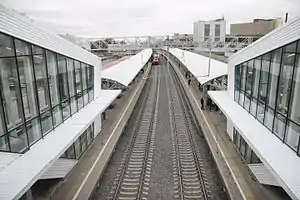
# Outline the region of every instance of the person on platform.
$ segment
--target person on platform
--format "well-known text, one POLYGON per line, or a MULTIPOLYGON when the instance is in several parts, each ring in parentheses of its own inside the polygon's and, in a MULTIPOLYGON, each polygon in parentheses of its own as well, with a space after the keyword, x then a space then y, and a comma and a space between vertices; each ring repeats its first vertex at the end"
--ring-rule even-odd
POLYGON ((204 100, 205 99, 201 98, 201 109, 204 110, 204 100))

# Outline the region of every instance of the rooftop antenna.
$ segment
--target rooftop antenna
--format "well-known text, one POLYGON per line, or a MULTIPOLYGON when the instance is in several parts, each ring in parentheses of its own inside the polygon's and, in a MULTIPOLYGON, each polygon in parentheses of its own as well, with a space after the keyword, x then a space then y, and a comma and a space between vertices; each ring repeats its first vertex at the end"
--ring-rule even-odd
POLYGON ((285 16, 285 23, 287 23, 288 19, 288 13, 286 13, 285 16))
POLYGON ((222 12, 222 20, 224 20, 224 14, 222 12))

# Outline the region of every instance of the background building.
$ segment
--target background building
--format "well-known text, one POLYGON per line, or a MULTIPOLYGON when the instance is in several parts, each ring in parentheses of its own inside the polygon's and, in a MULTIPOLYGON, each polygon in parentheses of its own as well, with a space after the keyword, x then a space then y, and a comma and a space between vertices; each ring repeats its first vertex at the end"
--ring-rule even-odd
POLYGON ((210 40, 211 42, 218 41, 225 42, 226 28, 226 21, 223 19, 216 19, 218 20, 206 21, 198 21, 194 23, 194 33, 193 38, 194 42, 200 43, 206 41, 210 40))
POLYGON ((229 58, 228 63, 228 90, 220 92, 209 91, 209 95, 227 117, 227 132, 235 145, 253 173, 261 184, 277 186, 281 187, 289 194, 292 199, 300 199, 300 179, 298 175, 300 166, 300 97, 299 99, 300 88, 300 17, 278 28, 255 42, 251 45, 241 50, 229 58))
POLYGON ((277 28, 283 24, 283 22, 282 18, 278 18, 274 19, 254 19, 253 22, 247 23, 230 24, 230 35, 235 36, 262 36, 277 28))

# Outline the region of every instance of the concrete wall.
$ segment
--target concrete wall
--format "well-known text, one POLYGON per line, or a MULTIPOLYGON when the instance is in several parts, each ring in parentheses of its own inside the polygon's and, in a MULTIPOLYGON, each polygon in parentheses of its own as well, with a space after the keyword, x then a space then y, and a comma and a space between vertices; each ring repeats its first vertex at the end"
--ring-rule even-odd
POLYGON ((204 38, 205 38, 204 34, 205 24, 209 24, 210 26, 210 39, 213 41, 215 41, 215 25, 219 24, 220 26, 220 41, 225 42, 226 28, 226 21, 224 20, 222 21, 198 21, 194 23, 194 31, 193 40, 196 42, 204 42, 204 38))

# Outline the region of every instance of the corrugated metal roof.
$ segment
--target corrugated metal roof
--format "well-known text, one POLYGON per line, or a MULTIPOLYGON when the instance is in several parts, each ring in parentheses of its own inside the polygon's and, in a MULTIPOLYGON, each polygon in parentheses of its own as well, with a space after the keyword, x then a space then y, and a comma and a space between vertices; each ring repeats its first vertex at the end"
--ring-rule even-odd
POLYGON ((248 164, 248 166, 259 182, 259 183, 267 185, 280 186, 280 185, 275 179, 268 169, 267 168, 263 163, 259 163, 255 164, 248 164))
POLYGON ((60 178, 64 178, 68 173, 74 166, 76 164, 77 160, 73 159, 68 159, 60 158, 42 175, 40 179, 49 179, 60 178))
POLYGON ((298 175, 300 166, 300 160, 296 153, 286 145, 257 120, 241 106, 231 98, 228 95, 226 91, 209 91, 208 94, 219 107, 229 120, 230 119, 243 138, 264 164, 275 179, 285 190, 289 194, 292 199, 300 199, 300 179, 298 175))
POLYGON ((0 5, 0 32, 2 32, 15 37, 29 42, 53 51, 92 65, 95 66, 101 66, 101 59, 95 55, 72 43, 53 33, 45 27, 41 27, 41 25, 36 23, 25 17, 20 15, 20 14, 9 9, 4 7, 5 6, 0 5))
POLYGON ((54 130, 45 136, 43 140, 39 140, 36 144, 32 146, 30 150, 5 167, 0 172, 0 200, 18 199, 48 170, 67 149, 83 132, 110 103, 120 94, 120 90, 106 90, 101 92, 100 96, 63 123, 54 130))
POLYGON ((122 84, 127 87, 129 84, 138 73, 144 66, 148 61, 152 54, 152 49, 146 49, 122 62, 119 63, 114 66, 107 69, 102 72, 102 78, 110 79, 122 84))
POLYGON ((175 48, 173 48, 169 50, 175 57, 179 59, 199 82, 200 84, 204 84, 214 79, 224 75, 228 74, 227 69, 227 64, 213 59, 211 59, 210 72, 208 74, 209 59, 208 57, 197 54, 192 52, 179 49, 175 48))

